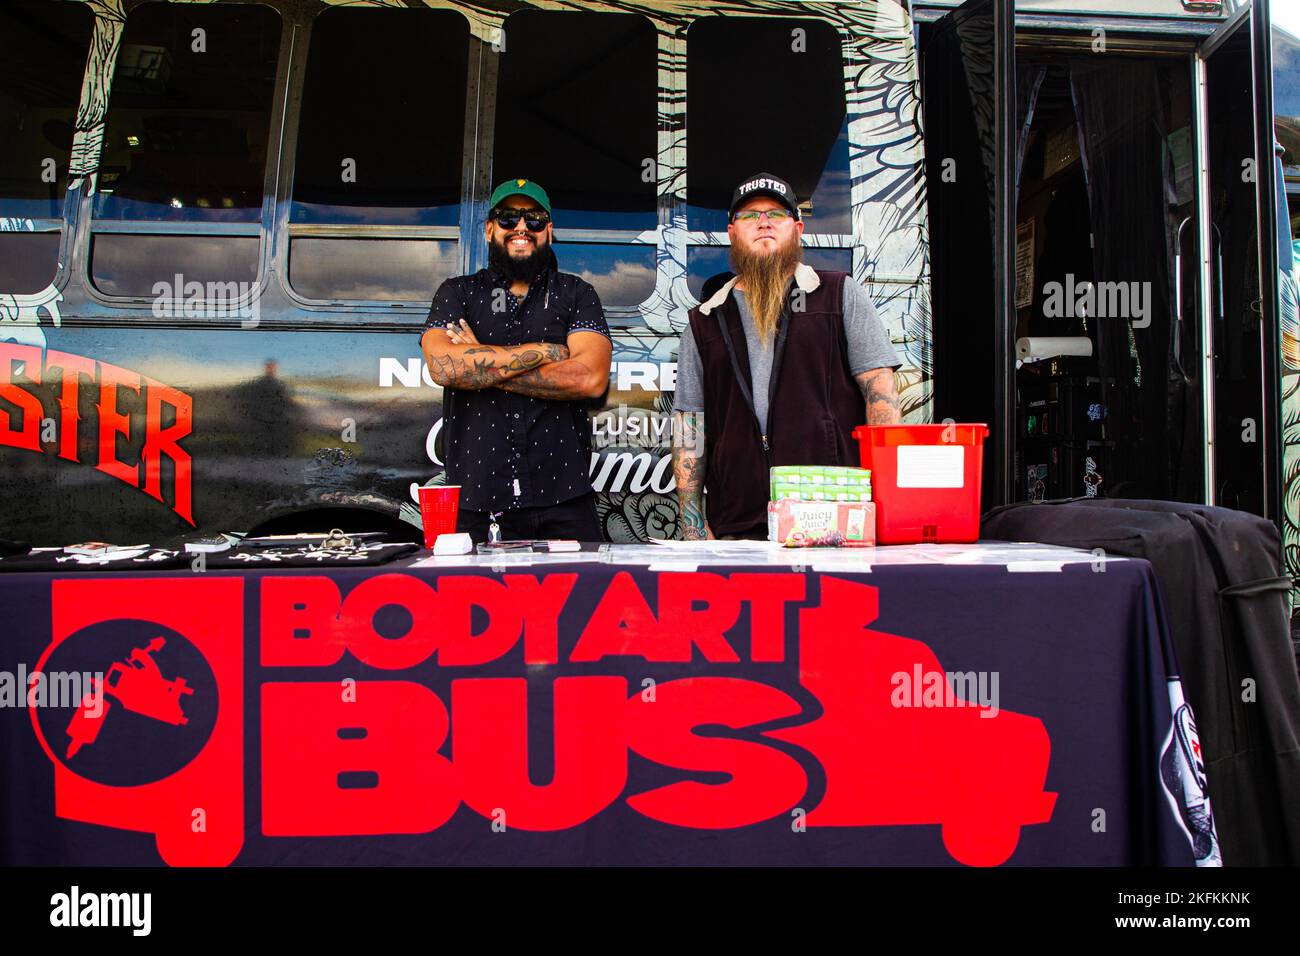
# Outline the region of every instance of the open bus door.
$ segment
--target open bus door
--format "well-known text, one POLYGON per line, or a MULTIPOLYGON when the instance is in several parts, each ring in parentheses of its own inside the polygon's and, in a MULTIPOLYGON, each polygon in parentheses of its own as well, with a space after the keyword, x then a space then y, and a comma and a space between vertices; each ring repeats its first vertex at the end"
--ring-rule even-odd
POLYGON ((1008 261, 1014 243, 1014 158, 1012 151, 1015 111, 1013 6, 1011 0, 969 0, 927 28, 921 46, 922 95, 926 134, 926 166, 934 340, 934 420, 988 422, 991 436, 984 456, 983 509, 1010 500, 1013 408, 1014 323, 1008 321, 1014 291, 1008 261))
POLYGON ((1207 503, 1253 512, 1280 522, 1282 513, 1280 337, 1276 189, 1268 0, 1256 0, 1236 13, 1198 47, 1194 60, 1196 89, 1199 276, 1200 371, 1205 429, 1204 471, 1207 503))
POLYGON ((920 48, 925 116, 934 339, 935 419, 989 421, 992 433, 986 455, 983 505, 1045 497, 1108 496, 1196 501, 1245 510, 1282 522, 1283 475, 1277 219, 1267 3, 1240 10, 1204 41, 1184 47, 1131 37, 1099 52, 1081 25, 1053 45, 1011 28, 1009 2, 972 0, 922 29, 920 48), (1056 279, 1070 279, 1068 289, 1138 286, 1148 289, 1144 313, 1080 311, 1055 319, 1043 303, 1056 279), (1091 357, 1015 370, 1015 335, 1091 337, 1091 357), (1018 290, 1017 226, 1028 223, 1026 287, 1018 290), (1051 417, 1034 414, 1045 398, 1051 417))

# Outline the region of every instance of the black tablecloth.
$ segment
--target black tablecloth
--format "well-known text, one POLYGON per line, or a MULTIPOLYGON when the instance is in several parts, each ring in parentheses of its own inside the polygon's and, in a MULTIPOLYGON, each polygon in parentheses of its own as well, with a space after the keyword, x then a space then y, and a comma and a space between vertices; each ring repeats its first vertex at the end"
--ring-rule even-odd
POLYGON ((1109 865, 1214 863, 1216 854, 1191 714, 1184 706, 1152 570, 1145 561, 1067 565, 1056 571, 1020 574, 1003 566, 879 566, 862 575, 745 567, 673 572, 592 562, 525 568, 412 569, 409 559, 383 568, 0 576, 0 668, 47 695, 36 707, 0 706, 0 864, 706 864, 1109 865), (74 674, 107 673, 106 709, 68 700, 74 674))

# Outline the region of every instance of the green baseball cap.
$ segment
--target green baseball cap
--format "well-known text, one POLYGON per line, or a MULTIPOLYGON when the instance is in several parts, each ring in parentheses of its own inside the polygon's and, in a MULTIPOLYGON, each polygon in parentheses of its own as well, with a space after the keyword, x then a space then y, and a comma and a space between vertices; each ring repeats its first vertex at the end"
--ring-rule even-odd
POLYGON ((520 178, 508 180, 497 187, 491 195, 488 206, 489 212, 496 209, 505 199, 513 195, 524 195, 534 200, 549 214, 551 210, 551 204, 548 196, 541 186, 530 180, 520 178))

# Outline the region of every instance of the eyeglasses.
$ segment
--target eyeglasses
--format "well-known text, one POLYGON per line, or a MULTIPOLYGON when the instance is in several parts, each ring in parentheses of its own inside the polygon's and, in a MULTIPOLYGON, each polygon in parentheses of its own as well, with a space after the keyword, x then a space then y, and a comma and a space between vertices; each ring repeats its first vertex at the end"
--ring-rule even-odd
POLYGON ((783 222, 792 218, 791 214, 787 211, 782 209, 774 209, 759 211, 742 211, 735 214, 733 218, 733 222, 744 222, 757 223, 763 216, 772 224, 783 222))
POLYGON ((532 232, 542 232, 551 221, 550 215, 543 210, 524 210, 512 208, 501 208, 491 217, 502 229, 513 229, 522 217, 528 230, 532 232))

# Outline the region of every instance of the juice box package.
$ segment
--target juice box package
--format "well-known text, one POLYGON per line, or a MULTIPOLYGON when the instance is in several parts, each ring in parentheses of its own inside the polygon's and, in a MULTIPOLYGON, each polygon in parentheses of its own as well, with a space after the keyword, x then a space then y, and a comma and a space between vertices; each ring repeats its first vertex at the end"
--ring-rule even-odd
POLYGON ((852 486, 813 484, 798 484, 781 481, 773 483, 771 490, 771 500, 775 501, 784 498, 807 501, 858 502, 872 501, 870 485, 860 486, 852 486))
POLYGON ((856 467, 844 466, 789 465, 785 466, 775 466, 770 469, 770 483, 774 484, 778 483, 853 486, 870 485, 871 477, 870 470, 856 467))
POLYGON ((770 541, 778 542, 787 547, 866 547, 875 545, 875 504, 870 502, 818 502, 783 498, 768 504, 768 536, 770 541))

